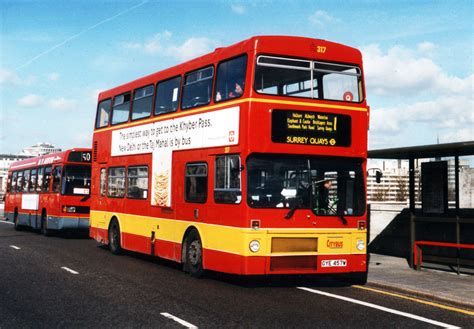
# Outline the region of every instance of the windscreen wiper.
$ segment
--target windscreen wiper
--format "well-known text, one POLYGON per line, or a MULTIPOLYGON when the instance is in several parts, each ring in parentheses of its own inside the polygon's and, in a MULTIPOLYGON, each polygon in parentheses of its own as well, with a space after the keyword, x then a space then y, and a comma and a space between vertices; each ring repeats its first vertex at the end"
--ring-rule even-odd
POLYGON ((299 197, 294 198, 296 199, 294 204, 290 209, 288 213, 283 217, 286 219, 290 219, 302 203, 302 199, 299 197))
POLYGON ((348 223, 346 218, 342 215, 337 216, 340 218, 343 224, 343 225, 347 225, 347 223, 348 223))
POLYGON ((290 219, 293 215, 297 208, 297 206, 294 206, 294 207, 290 209, 288 213, 283 217, 286 219, 290 219))

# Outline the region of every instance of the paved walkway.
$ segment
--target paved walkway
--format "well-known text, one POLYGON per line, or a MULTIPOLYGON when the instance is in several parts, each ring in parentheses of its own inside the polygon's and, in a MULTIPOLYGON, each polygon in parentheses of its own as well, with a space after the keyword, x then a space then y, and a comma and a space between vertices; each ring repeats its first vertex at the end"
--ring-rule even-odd
POLYGON ((458 275, 453 272, 433 270, 424 268, 418 271, 411 269, 405 259, 383 255, 371 254, 369 268, 368 285, 383 287, 383 288, 404 293, 419 295, 424 295, 431 298, 446 302, 474 308, 474 275, 458 275))

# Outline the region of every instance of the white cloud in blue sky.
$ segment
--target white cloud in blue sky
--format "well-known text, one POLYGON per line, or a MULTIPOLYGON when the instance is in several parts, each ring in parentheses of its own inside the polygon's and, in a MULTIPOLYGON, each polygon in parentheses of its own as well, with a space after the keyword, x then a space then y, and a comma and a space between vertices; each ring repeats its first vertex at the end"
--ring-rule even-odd
POLYGON ((329 14, 325 11, 321 10, 316 10, 313 14, 309 16, 309 21, 314 25, 321 28, 327 27, 330 24, 339 22, 337 21, 339 20, 335 18, 329 14))
POLYGON ((244 6, 241 4, 231 4, 231 8, 233 12, 239 15, 241 15, 245 14, 246 10, 245 6, 244 6))
POLYGON ((365 0, 361 1, 240 1, 94 1, 90 0, 61 2, 52 1, 4 1, 0 3, 1 18, 0 31, 0 153, 16 152, 41 140, 49 141, 61 147, 90 146, 97 95, 99 91, 116 86, 211 51, 215 48, 229 45, 255 35, 298 35, 335 41, 361 49, 364 57, 367 97, 371 110, 371 127, 369 138, 371 148, 416 145, 435 143, 438 136, 442 142, 474 140, 473 67, 473 1, 431 2, 365 0))

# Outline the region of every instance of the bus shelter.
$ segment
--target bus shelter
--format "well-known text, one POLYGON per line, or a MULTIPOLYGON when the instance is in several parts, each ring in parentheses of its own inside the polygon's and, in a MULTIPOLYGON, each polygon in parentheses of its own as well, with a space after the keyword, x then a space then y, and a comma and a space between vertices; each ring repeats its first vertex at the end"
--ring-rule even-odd
MULTIPOLYGON (((460 202, 461 193, 466 193, 460 189, 460 157, 474 156, 474 141, 464 142, 384 149, 369 150, 368 159, 403 160, 408 160, 408 185, 409 237, 409 263, 412 268, 418 269, 424 261, 451 266, 459 273, 461 268, 474 268, 474 215, 473 196, 470 202, 460 202)), ((463 170, 468 176, 463 178, 463 188, 468 188, 472 192, 474 181, 474 166, 472 158, 463 161, 463 170)), ((462 195, 464 201, 466 196, 462 195)))

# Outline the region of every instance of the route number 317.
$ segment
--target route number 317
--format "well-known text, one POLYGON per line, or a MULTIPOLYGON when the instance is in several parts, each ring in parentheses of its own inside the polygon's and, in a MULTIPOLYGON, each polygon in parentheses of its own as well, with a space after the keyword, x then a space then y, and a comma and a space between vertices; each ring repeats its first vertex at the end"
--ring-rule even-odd
POLYGON ((316 50, 318 54, 319 53, 325 53, 326 51, 326 46, 317 46, 316 50))

